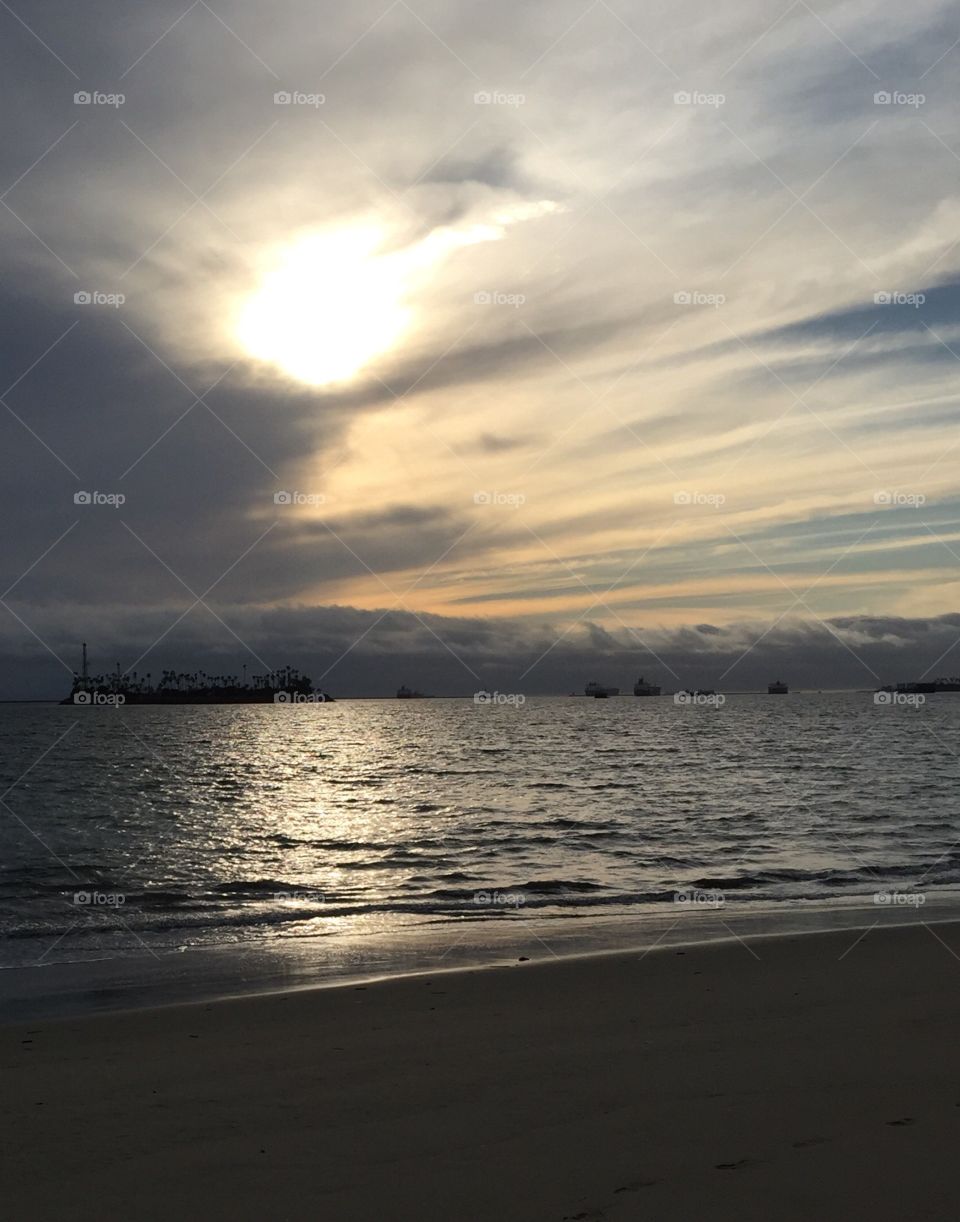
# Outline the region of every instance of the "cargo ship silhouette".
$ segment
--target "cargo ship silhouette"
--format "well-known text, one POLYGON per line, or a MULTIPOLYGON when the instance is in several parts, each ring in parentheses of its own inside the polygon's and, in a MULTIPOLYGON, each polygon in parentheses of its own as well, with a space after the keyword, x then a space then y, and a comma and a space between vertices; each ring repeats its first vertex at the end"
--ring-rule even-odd
POLYGON ((933 680, 924 680, 904 682, 898 682, 895 687, 891 685, 886 685, 878 689, 879 691, 915 694, 931 694, 939 692, 960 692, 960 677, 943 677, 933 680))
POLYGON ((638 697, 653 696, 659 696, 661 693, 661 686, 647 682, 641 674, 633 689, 634 695, 638 697))
POLYGON ((590 681, 586 686, 584 690, 584 695, 589 697, 600 698, 605 698, 619 695, 619 687, 607 687, 602 685, 595 681, 590 681))

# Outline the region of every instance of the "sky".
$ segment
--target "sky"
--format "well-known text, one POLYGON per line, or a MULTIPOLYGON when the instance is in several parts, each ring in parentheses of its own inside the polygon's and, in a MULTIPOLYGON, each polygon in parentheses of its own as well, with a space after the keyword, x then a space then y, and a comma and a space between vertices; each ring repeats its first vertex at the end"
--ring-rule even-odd
POLYGON ((255 670, 297 664, 334 694, 391 693, 401 682, 440 693, 579 690, 588 679, 627 685, 642 671, 667 686, 757 687, 780 674, 797 686, 860 686, 960 671, 958 362, 960 358, 959 23, 948 3, 605 3, 280 3, 21 4, 0 5, 2 323, 0 442, 0 698, 62 694, 87 639, 94 668, 255 670))

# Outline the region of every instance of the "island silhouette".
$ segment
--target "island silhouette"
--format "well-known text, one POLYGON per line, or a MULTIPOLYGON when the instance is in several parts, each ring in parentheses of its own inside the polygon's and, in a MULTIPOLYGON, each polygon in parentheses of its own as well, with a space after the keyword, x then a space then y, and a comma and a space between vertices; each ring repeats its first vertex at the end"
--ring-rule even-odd
POLYGON ((59 703, 77 705, 161 704, 258 704, 321 703, 332 702, 334 698, 325 692, 315 692, 310 678, 290 665, 247 678, 245 666, 243 676, 210 674, 203 670, 187 671, 163 670, 155 683, 152 673, 123 672, 118 662, 114 673, 89 675, 87 645, 83 642, 81 671, 74 673, 71 692, 59 703))

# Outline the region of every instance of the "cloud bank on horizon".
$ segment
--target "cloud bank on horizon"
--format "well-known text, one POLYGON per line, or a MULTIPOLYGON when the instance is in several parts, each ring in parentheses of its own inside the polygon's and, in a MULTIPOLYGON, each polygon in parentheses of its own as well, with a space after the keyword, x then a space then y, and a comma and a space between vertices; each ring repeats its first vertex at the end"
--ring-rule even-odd
POLYGON ((260 5, 179 2, 119 16, 113 4, 0 10, 3 109, 14 118, 0 151, 0 219, 7 262, 0 292, 4 547, 0 647, 22 692, 29 666, 73 667, 72 640, 97 637, 128 666, 146 650, 230 650, 250 661, 285 642, 299 653, 375 687, 379 659, 406 641, 439 686, 456 686, 499 650, 510 668, 535 659, 531 688, 580 686, 561 677, 612 650, 661 661, 664 678, 710 653, 772 665, 776 642, 799 680, 827 686, 825 657, 864 650, 874 660, 845 680, 869 686, 876 664, 932 665, 952 641, 960 559, 956 362, 960 359, 959 30, 946 2, 741 4, 732 12, 696 1, 644 9, 613 3, 456 4, 260 5))

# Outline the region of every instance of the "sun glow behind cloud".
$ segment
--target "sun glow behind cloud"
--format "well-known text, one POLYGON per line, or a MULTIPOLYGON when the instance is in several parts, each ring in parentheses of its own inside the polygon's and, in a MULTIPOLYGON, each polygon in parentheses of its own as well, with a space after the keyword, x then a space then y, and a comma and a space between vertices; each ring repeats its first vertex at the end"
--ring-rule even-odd
POLYGON ((235 334, 247 354, 302 383, 318 387, 347 382, 377 358, 399 345, 411 327, 415 311, 411 302, 429 281, 430 271, 460 248, 502 240, 509 225, 554 211, 557 206, 548 200, 502 208, 493 217, 457 227, 436 227, 419 242, 384 252, 390 237, 386 224, 366 223, 301 236, 268 256, 258 289, 241 306, 235 334))
POLYGON ((283 251, 253 296, 243 305, 236 333, 247 354, 276 367, 294 379, 317 387, 350 379, 371 360, 395 345, 409 325, 410 311, 403 303, 405 287, 399 267, 388 257, 376 256, 384 235, 377 227, 361 227, 302 237, 283 251))

